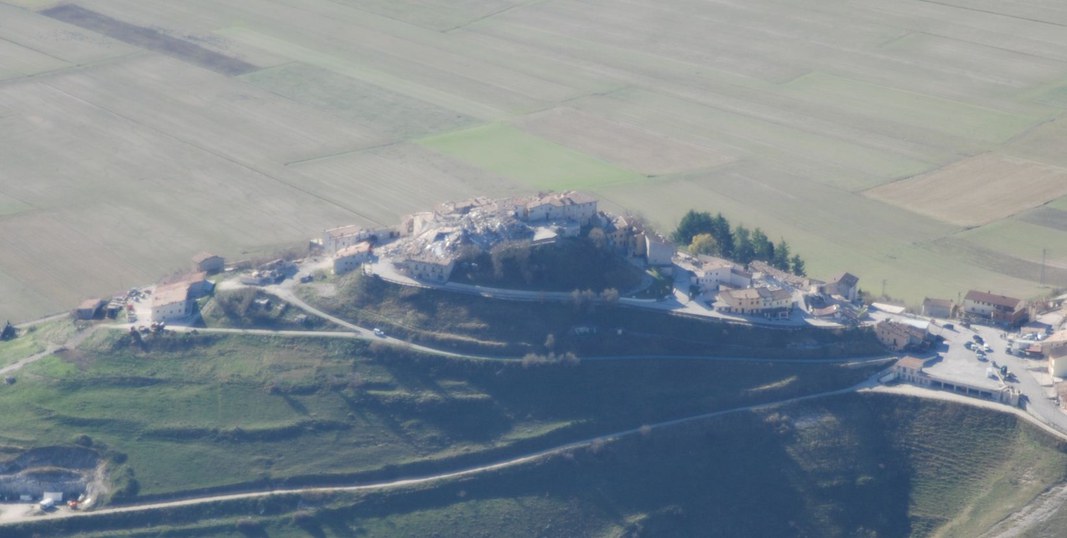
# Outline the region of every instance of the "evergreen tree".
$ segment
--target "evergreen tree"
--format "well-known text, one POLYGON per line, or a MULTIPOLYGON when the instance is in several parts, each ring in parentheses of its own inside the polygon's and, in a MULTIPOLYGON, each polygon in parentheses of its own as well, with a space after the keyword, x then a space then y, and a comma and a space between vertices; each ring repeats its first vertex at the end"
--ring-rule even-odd
POLYGON ((734 244, 734 254, 733 259, 739 263, 746 264, 752 261, 755 256, 755 251, 753 247, 751 234, 749 230, 740 224, 735 228, 733 236, 734 244))
POLYGON ((780 270, 786 271, 790 271, 790 250, 788 244, 783 238, 775 245, 773 258, 771 261, 772 266, 780 270))
POLYGON ((699 212, 691 210, 684 215, 675 231, 672 235, 672 239, 677 243, 684 245, 690 245, 694 236, 703 233, 711 233, 713 230, 713 219, 710 213, 706 212, 699 212))
POLYGON ((794 255, 791 260, 791 270, 793 274, 800 276, 806 276, 805 264, 799 255, 794 255))
POLYGON ((751 240, 754 259, 770 262, 774 259, 774 245, 760 228, 756 227, 751 234, 751 240))
POLYGON ((711 234, 715 239, 717 243, 719 252, 721 256, 728 258, 732 257, 734 253, 734 247, 731 227, 727 219, 719 212, 713 219, 711 234))

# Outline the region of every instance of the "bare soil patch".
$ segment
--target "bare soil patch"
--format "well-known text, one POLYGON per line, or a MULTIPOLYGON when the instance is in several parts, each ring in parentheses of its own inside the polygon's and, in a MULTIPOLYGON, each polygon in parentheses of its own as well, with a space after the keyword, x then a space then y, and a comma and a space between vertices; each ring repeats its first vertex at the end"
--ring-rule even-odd
POLYGON ((106 35, 123 42, 158 52, 227 75, 239 75, 259 69, 258 67, 238 59, 223 55, 182 39, 172 37, 150 28, 133 25, 75 5, 67 4, 41 11, 43 15, 106 35))
POLYGON ((865 192, 866 196, 953 224, 969 227, 990 223, 1040 205, 1067 194, 1067 169, 1031 160, 990 153, 986 153, 956 163, 930 173, 880 186, 865 192))

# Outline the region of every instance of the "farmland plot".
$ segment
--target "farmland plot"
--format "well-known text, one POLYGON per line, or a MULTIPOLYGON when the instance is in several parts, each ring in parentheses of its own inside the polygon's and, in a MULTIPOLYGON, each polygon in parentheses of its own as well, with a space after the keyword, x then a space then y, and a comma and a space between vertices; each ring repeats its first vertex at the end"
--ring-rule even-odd
MULTIPOLYGON (((51 61, 66 65, 93 63, 107 59, 135 53, 138 49, 93 32, 22 10, 0 2, 0 34, 6 43, 23 48, 28 48, 51 61)), ((4 62, 4 69, 11 69, 10 65, 4 62)))
MULTIPOLYGON (((404 215, 430 209, 442 201, 480 195, 503 196, 526 192, 526 188, 503 177, 456 161, 415 144, 398 144, 291 164, 289 168, 300 175, 302 187, 359 211, 361 224, 390 225, 400 222, 404 215)), ((338 222, 334 225, 350 224, 348 222, 338 222)))
MULTIPOLYGON (((76 4, 99 14, 136 27, 137 31, 154 30, 165 36, 181 40, 226 57, 260 67, 270 67, 285 63, 286 59, 264 50, 246 46, 213 32, 219 27, 230 24, 235 20, 243 20, 246 13, 236 2, 218 2, 204 3, 197 0, 188 0, 180 3, 170 2, 147 2, 135 0, 82 0, 76 4)), ((259 2, 258 6, 261 11, 265 6, 259 2)))
POLYGON ((1042 259, 1042 251, 1046 250, 1045 257, 1046 263, 1067 269, 1067 212, 1057 210, 1049 224, 1056 224, 1059 228, 1011 219, 996 222, 959 234, 958 237, 976 245, 1034 263, 1040 263, 1042 259))
POLYGON ((1060 118, 1044 123, 1032 129, 1013 140, 1003 148, 1003 152, 1010 155, 1041 162, 1051 165, 1067 168, 1067 153, 1064 149, 1067 138, 1067 122, 1062 116, 1060 118))
POLYGON ((265 91, 258 91, 243 84, 222 82, 219 75, 200 69, 185 66, 182 62, 158 57, 143 57, 99 67, 91 72, 66 75, 51 79, 48 84, 93 105, 162 133, 167 133, 182 141, 251 165, 267 162, 285 162, 380 144, 389 140, 357 124, 337 122, 326 113, 309 109, 265 91), (138 99, 120 99, 124 95, 137 95, 138 99))
POLYGON ((991 153, 970 158, 926 175, 881 186, 866 192, 867 196, 900 206, 916 212, 962 226, 974 226, 989 223, 1015 214, 1067 194, 1067 169, 1048 165, 1039 162, 991 153))
POLYGON ((861 142, 787 126, 769 120, 698 104, 688 100, 640 90, 616 92, 608 96, 596 96, 574 102, 572 106, 580 110, 638 124, 673 137, 691 140, 706 140, 715 144, 741 148, 746 156, 787 168, 807 171, 807 176, 833 185, 853 187, 880 183, 892 178, 910 175, 929 169, 931 164, 865 146, 861 142))
POLYGON ((67 66, 68 64, 61 60, 8 41, 0 41, 0 80, 34 74, 67 66))
POLYGON ((565 146, 580 150, 603 160, 650 176, 663 175, 722 165, 736 159, 736 151, 707 144, 697 144, 656 134, 636 125, 606 120, 587 113, 565 107, 523 117, 515 122, 516 126, 565 146))
MULTIPOLYGON (((307 237, 309 225, 330 223, 349 218, 351 212, 300 189, 296 182, 275 174, 268 161, 256 163, 259 169, 237 163, 235 157, 221 155, 194 138, 180 139, 150 126, 148 117, 123 116, 109 110, 105 101, 95 106, 60 89, 64 80, 50 79, 51 84, 38 81, 31 92, 24 87, 0 87, 0 106, 13 112, 0 120, 0 154, 4 162, 4 198, 19 201, 0 223, 3 239, 3 273, 30 290, 25 303, 16 303, 20 294, 3 296, 3 310, 15 319, 19 311, 52 312, 65 309, 88 295, 99 295, 157 279, 164 272, 187 267, 190 254, 205 248, 236 253, 251 247, 247 238, 256 236, 258 245, 279 244, 307 237), (49 178, 45 181, 19 181, 23 178, 49 178)), ((154 107, 133 101, 152 98, 153 92, 121 94, 100 94, 102 100, 127 95, 125 112, 142 105, 146 113, 170 110, 155 117, 189 122, 181 127, 195 132, 196 116, 177 112, 181 105, 156 101, 154 107)), ((286 137, 272 130, 260 130, 261 146, 286 137)), ((234 155, 264 157, 248 148, 228 147, 234 155)), ((80 75, 72 75, 71 84, 86 82, 80 75)))
POLYGON ((303 64, 289 64, 283 66, 262 70, 241 77, 256 86, 348 121, 356 125, 366 126, 374 132, 401 139, 407 139, 469 126, 475 123, 474 118, 353 78, 314 66, 303 64))
POLYGON ((560 190, 570 188, 591 189, 615 183, 639 181, 643 176, 593 158, 585 154, 502 124, 490 124, 483 126, 422 139, 420 143, 426 147, 500 175, 522 182, 531 188, 560 190))
POLYGON ((72 5, 261 69, 228 77, 172 57, 40 14, 60 2, 12 0, 0 2, 0 231, 32 235, 34 226, 84 241, 57 240, 58 248, 39 247, 25 236, 7 240, 0 261, 0 312, 21 320, 114 288, 126 276, 146 281, 186 264, 190 253, 207 248, 233 256, 314 235, 322 227, 347 222, 387 222, 445 199, 543 189, 585 188, 606 196, 605 207, 643 213, 667 231, 689 207, 709 209, 785 237, 804 254, 813 273, 848 269, 901 295, 955 290, 962 283, 1028 295, 1037 283, 1010 273, 1011 262, 1032 263, 1032 256, 997 246, 1012 234, 979 230, 959 238, 960 226, 999 222, 1008 216, 1055 231, 1056 213, 1032 211, 1039 204, 1067 211, 1059 168, 1066 169, 1067 35, 1057 24, 1067 9, 1052 0, 939 2, 859 0, 847 3, 773 0, 583 1, 462 0, 455 2, 320 0, 80 0, 72 5), (927 191, 906 188, 922 181, 931 193, 968 189, 971 207, 911 202, 927 191), (44 265, 64 263, 63 252, 92 261, 83 279, 44 265))

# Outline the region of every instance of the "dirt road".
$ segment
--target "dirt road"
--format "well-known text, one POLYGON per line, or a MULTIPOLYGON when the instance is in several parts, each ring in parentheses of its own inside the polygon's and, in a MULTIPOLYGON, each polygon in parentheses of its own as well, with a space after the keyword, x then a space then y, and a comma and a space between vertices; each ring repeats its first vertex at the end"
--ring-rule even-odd
POLYGON ((294 494, 356 492, 394 489, 466 477, 524 464, 573 451, 617 441, 623 438, 653 433, 657 430, 692 423, 735 413, 768 409, 815 399, 854 392, 859 387, 869 386, 870 380, 856 386, 773 402, 718 411, 685 417, 637 427, 566 444, 510 459, 438 474, 407 478, 383 482, 346 486, 294 488, 208 496, 171 501, 116 507, 84 512, 57 511, 38 515, 8 515, 0 524, 1 529, 3 525, 27 521, 68 517, 97 517, 110 514, 146 511, 225 501, 294 494))

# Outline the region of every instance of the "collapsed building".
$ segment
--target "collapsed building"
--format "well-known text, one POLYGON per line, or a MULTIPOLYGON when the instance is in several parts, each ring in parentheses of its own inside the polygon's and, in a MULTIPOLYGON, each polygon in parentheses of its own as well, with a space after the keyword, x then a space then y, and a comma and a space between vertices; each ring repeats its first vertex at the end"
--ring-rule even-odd
POLYGON ((578 237, 583 227, 592 224, 597 215, 597 200, 584 194, 569 191, 561 193, 539 194, 535 196, 495 200, 484 197, 440 204, 432 211, 416 213, 408 216, 399 229, 400 239, 381 250, 381 254, 392 259, 396 267, 415 279, 443 282, 449 279, 456 262, 468 248, 487 253, 496 245, 510 241, 528 241, 538 244, 550 244, 560 237, 578 237))

